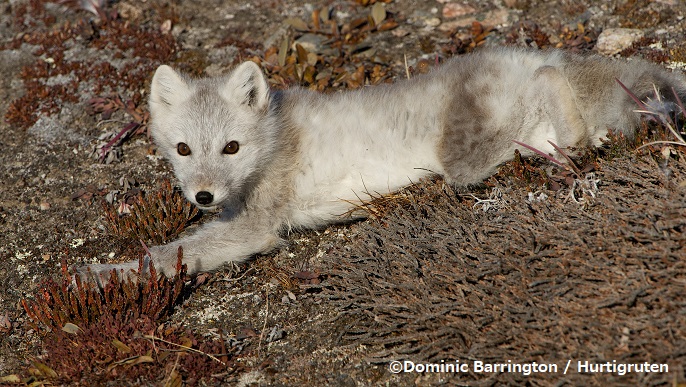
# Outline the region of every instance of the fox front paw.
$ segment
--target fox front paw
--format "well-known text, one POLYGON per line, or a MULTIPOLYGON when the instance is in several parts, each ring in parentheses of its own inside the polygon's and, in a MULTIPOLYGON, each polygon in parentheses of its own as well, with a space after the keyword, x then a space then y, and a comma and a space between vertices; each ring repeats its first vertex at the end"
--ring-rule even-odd
POLYGON ((146 258, 143 264, 143 270, 139 270, 140 265, 138 260, 120 264, 94 264, 78 267, 76 268, 73 280, 75 284, 77 276, 82 283, 92 283, 101 288, 110 281, 113 274, 116 274, 118 280, 123 280, 130 279, 134 282, 138 282, 139 279, 147 274, 147 262, 150 260, 146 258))

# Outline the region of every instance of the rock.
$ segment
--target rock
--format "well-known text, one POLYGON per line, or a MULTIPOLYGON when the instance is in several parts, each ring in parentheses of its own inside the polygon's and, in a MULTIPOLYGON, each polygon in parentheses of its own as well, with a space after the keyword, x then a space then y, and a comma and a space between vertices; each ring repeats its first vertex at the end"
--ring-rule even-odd
POLYGON ((596 49, 599 53, 606 55, 613 55, 631 46, 636 41, 644 36, 644 32, 640 29, 618 28, 610 28, 602 31, 597 40, 596 49))
POLYGON ((466 15, 475 13, 476 9, 468 5, 456 3, 448 3, 443 7, 442 14, 444 18, 450 19, 466 15))
POLYGON ((402 27, 401 27, 391 30, 391 34, 396 37, 403 37, 409 35, 410 33, 408 30, 402 27))
POLYGON ((324 36, 318 34, 306 33, 296 40, 292 45, 292 49, 295 49, 296 44, 299 44, 308 52, 321 54, 326 52, 327 50, 324 44, 324 42, 328 39, 324 36))
POLYGON ((126 2, 122 2, 118 4, 118 12, 121 17, 126 20, 134 21, 142 19, 143 14, 143 10, 135 5, 126 2))
POLYGON ((433 8, 429 11, 417 10, 412 13, 407 19, 408 23, 418 27, 427 27, 427 30, 430 30, 440 25, 442 22, 440 18, 435 15, 439 12, 438 8, 433 8))
POLYGON ((456 29, 467 27, 472 25, 473 22, 479 20, 482 25, 489 27, 495 27, 509 24, 510 12, 505 9, 497 9, 485 13, 482 18, 477 18, 474 16, 468 16, 460 17, 455 20, 444 23, 438 27, 439 30, 444 31, 452 31, 456 29))
POLYGON ((441 23, 441 22, 440 18, 436 17, 425 18, 424 21, 425 25, 429 27, 436 27, 440 25, 441 23))

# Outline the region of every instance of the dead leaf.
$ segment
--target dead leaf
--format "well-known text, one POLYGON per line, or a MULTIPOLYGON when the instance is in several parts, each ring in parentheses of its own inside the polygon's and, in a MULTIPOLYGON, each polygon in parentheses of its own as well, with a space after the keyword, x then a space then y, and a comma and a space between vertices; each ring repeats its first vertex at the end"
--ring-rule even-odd
POLYGON ((278 58, 278 63, 281 67, 285 66, 289 47, 288 40, 288 38, 285 38, 282 42, 279 49, 278 58))
POLYGON ((110 364, 107 368, 107 372, 110 372, 118 366, 123 365, 127 366, 131 366, 144 363, 154 363, 154 359, 150 356, 146 355, 142 355, 140 356, 136 356, 132 357, 110 364))
POLYGON ((127 354, 131 352, 132 351, 131 348, 122 342, 116 339, 115 339, 113 340, 112 341, 112 345, 116 347, 120 352, 127 354))
POLYGON ((285 23, 300 31, 308 31, 309 29, 306 22, 298 18, 288 18, 284 20, 284 24, 285 23))
POLYGON ((166 358, 172 355, 172 352, 162 351, 160 351, 157 356, 157 358, 160 363, 164 363, 166 358))
POLYGON ((76 325, 72 323, 66 323, 62 328, 62 330, 66 332, 71 334, 75 334, 79 332, 81 329, 76 325))
POLYGON ((182 378, 180 374, 175 370, 172 370, 167 379, 166 380, 166 384, 165 382, 164 387, 178 387, 182 386, 182 378))
POLYGON ((377 2, 372 6, 371 11, 371 15, 374 22, 375 26, 379 26, 385 19, 387 14, 384 6, 383 3, 377 2))
POLYGON ((303 45, 297 44, 296 44, 297 60, 298 63, 301 64, 307 63, 308 59, 308 53, 306 49, 301 46, 303 45))
POLYGON ((347 33, 364 25, 368 22, 368 18, 356 18, 358 19, 353 19, 350 23, 343 26, 340 32, 347 33))
POLYGON ((316 69, 312 66, 307 66, 304 71, 303 74, 303 80, 309 84, 313 84, 315 81, 314 77, 315 75, 316 69))
POLYGON ((97 364, 103 366, 111 363, 114 359, 110 356, 106 356, 106 357, 100 360, 96 359, 95 362, 97 364))
POLYGON ((191 348, 193 344, 191 339, 187 337, 182 337, 180 341, 181 341, 180 345, 185 348, 191 348))
POLYGON ((391 19, 390 19, 388 20, 387 20, 381 25, 377 27, 377 30, 380 31, 387 31, 395 28, 398 27, 398 23, 391 19))
POLYGON ((57 378, 57 374, 53 369, 46 365, 42 363, 38 362, 34 362, 33 365, 38 372, 42 375, 47 378, 57 378))
POLYGON ((320 16, 322 21, 327 22, 329 22, 330 18, 331 9, 327 7, 328 8, 324 11, 326 12, 320 12, 320 16))
POLYGON ((320 14, 321 10, 320 9, 316 9, 312 11, 312 19, 315 32, 316 31, 317 31, 321 28, 320 19, 320 14))
POLYGON ((674 150, 671 147, 667 146, 662 149, 661 153, 664 159, 668 159, 671 157, 672 153, 677 153, 672 151, 674 150))
POLYGON ((4 314, 5 315, 0 315, 0 333, 6 333, 10 332, 12 328, 12 324, 10 319, 8 315, 4 314))
POLYGON ((0 377, 0 383, 14 383, 16 384, 21 383, 21 379, 18 375, 14 374, 10 375, 0 377))

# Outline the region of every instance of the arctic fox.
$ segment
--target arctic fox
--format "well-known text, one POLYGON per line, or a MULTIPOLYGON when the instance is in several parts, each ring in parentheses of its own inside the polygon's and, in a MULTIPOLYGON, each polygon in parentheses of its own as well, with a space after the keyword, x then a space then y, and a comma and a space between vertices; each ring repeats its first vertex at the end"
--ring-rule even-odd
MULTIPOLYGON (((555 152, 548 139, 563 148, 598 143, 610 127, 631 136, 639 121, 636 104, 617 82, 617 78, 643 100, 654 97, 655 89, 663 95, 665 108, 675 101, 672 86, 680 97, 686 97, 686 81, 683 76, 642 61, 616 61, 595 56, 579 56, 561 51, 535 51, 501 48, 453 58, 426 74, 395 83, 339 93, 323 94, 297 88, 272 93, 260 68, 253 62, 244 62, 223 78, 189 79, 165 65, 159 67, 153 77, 150 94, 151 134, 161 153, 170 161, 188 199, 202 209, 223 206, 222 218, 204 225, 194 234, 164 246, 151 247, 145 266, 152 259, 158 271, 168 276, 174 274, 178 246, 183 246, 184 260, 190 273, 215 269, 225 263, 241 261, 276 248, 283 233, 293 228, 314 228, 344 220, 367 193, 387 194, 429 175, 442 175, 447 182, 457 185, 477 183, 495 172, 498 165, 511 159, 516 147, 526 154, 532 154, 514 143, 514 139, 545 152, 555 152)), ((127 276, 139 266, 137 261, 116 265, 90 265, 90 272, 99 283, 113 269, 123 270, 127 276)), ((88 275, 87 267, 79 269, 82 276, 88 275)))

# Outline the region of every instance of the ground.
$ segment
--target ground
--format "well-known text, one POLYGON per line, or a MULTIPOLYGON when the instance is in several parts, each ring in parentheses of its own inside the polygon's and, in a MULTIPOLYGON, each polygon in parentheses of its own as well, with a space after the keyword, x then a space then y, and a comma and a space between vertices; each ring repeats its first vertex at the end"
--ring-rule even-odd
MULTIPOLYGON (((195 350, 220 344, 224 365, 202 355, 184 366, 160 348, 136 353, 140 332, 98 330, 97 323, 81 332, 105 332, 100 342, 81 333, 57 333, 36 322, 22 304, 47 295, 45 278, 60 278, 60 267, 135 256, 143 251, 138 239, 116 232, 106 214, 135 207, 138 192, 150 196, 174 175, 145 134, 147 88, 155 67, 164 62, 196 75, 218 75, 244 59, 260 62, 275 89, 299 84, 326 92, 390 81, 427 70, 437 61, 485 46, 512 45, 600 52, 604 55, 644 58, 674 69, 686 60, 683 28, 686 6, 677 0, 549 1, 361 1, 343 0, 223 2, 207 0, 191 2, 53 2, 14 0, 0 4, 0 181, 0 377, 2 382, 69 384, 158 385, 180 380, 198 385, 551 385, 683 385, 686 381, 686 299, 684 292, 686 277, 686 162, 680 145, 648 147, 638 150, 618 139, 576 162, 592 167, 574 176, 544 159, 509 163, 481 186, 453 189, 439 179, 421 182, 389 198, 369 198, 371 217, 365 221, 288 235, 285 247, 245 264, 181 281, 188 289, 161 319, 139 316, 130 324, 151 327, 155 334, 180 344, 191 335, 195 350), (584 362, 669 364, 669 372, 582 372, 584 362), (556 364, 558 372, 477 372, 476 362, 556 364), (389 372, 392 360, 417 364, 468 363, 468 372, 389 372), (625 27, 642 37, 615 50, 597 43, 599 34, 625 27), (69 347, 86 347, 77 360, 92 367, 78 372, 64 366, 69 347), (132 129, 106 153, 103 146, 124 128, 132 129), (110 357, 97 358, 99 346, 117 347, 110 357)), ((192 219, 187 232, 216 215, 209 213, 192 219)))

